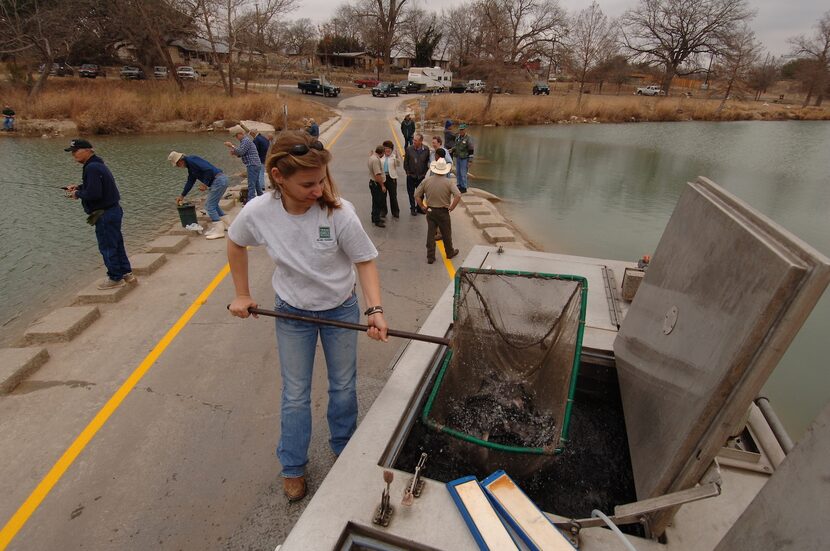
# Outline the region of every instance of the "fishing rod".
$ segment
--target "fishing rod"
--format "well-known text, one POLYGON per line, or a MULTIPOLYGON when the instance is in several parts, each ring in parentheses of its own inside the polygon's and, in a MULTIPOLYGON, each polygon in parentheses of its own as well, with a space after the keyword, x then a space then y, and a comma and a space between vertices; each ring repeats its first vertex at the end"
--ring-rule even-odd
MULTIPOLYGON (((249 307, 248 313, 272 317, 312 323, 364 332, 368 330, 371 326, 365 325, 310 317, 296 314, 292 314, 259 308, 249 307)), ((387 329, 387 335, 402 338, 449 346, 451 345, 450 339, 446 338, 392 329, 387 329)), ((231 305, 227 305, 228 310, 231 305)))
POLYGON ((66 191, 68 188, 68 186, 56 186, 52 184, 45 184, 34 182, 13 181, 9 180, 4 180, 0 179, 0 184, 17 185, 29 187, 36 187, 56 189, 60 189, 66 191))

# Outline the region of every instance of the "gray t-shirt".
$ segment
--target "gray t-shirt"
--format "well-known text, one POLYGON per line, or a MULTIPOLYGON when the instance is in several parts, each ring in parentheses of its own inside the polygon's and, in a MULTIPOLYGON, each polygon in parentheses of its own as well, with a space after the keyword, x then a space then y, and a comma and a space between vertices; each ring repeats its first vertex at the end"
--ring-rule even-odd
POLYGON ((292 306, 303 310, 320 311, 337 307, 349 297, 355 285, 354 264, 374 259, 378 256, 377 250, 365 232, 351 203, 341 198, 342 207, 328 215, 327 209, 315 204, 306 213, 299 215, 290 214, 284 209, 281 199, 274 198, 273 193, 267 193, 248 202, 229 228, 228 234, 231 240, 241 246, 265 245, 269 255, 277 264, 271 282, 278 296, 292 306))

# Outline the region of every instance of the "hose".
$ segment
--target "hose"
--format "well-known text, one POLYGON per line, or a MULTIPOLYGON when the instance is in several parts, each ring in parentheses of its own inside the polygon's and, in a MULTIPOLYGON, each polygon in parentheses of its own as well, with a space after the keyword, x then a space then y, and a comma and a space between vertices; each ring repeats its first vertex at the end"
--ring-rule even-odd
POLYGON ((616 525, 612 522, 610 518, 602 512, 596 509, 591 511, 591 516, 601 518, 606 524, 618 537, 623 543, 626 548, 630 551, 637 551, 633 545, 625 536, 616 525))

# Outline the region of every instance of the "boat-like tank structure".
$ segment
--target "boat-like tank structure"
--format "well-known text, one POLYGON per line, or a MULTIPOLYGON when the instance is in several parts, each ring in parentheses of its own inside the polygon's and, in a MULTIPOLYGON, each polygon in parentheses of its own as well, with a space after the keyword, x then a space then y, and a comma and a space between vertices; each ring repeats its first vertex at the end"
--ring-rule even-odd
MULTIPOLYGON (((830 408, 826 409, 793 451, 766 401, 756 405, 759 392, 830 281, 830 260, 710 181, 700 177, 683 192, 632 302, 622 299, 623 274, 634 265, 618 261, 476 246, 462 264, 477 273, 570 274, 585 282, 583 325, 573 392, 566 393, 570 417, 567 438, 551 461, 529 471, 523 454, 501 456, 497 465, 474 460, 477 452, 456 445, 457 436, 435 429, 424 412, 450 351, 439 345, 412 341, 394 363, 391 377, 283 545, 280 551, 360 549, 437 549, 457 551, 491 548, 467 526, 509 530, 518 549, 555 548, 527 537, 521 521, 534 522, 531 511, 514 511, 513 526, 474 508, 493 504, 484 500, 463 515, 446 483, 470 475, 481 482, 495 466, 506 472, 571 545, 588 551, 622 549, 621 537, 640 550, 820 549, 828 541, 830 408), (604 529, 607 521, 619 526, 625 535, 604 529), (393 474, 386 499, 384 472, 393 474)), ((457 287, 450 284, 421 329, 422 334, 451 335, 457 287)))

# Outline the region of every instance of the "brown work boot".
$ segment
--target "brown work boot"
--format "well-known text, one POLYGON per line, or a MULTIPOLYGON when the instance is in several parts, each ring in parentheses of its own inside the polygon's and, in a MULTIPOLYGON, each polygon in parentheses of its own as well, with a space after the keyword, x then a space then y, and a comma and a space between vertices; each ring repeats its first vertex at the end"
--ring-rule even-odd
POLYGON ((458 255, 460 251, 458 249, 454 249, 451 251, 447 252, 447 255, 446 255, 448 259, 451 259, 458 255))
POLYGON ((304 476, 293 478, 283 478, 283 485, 284 493, 289 502, 295 502, 301 500, 306 496, 307 490, 306 480, 304 476))

